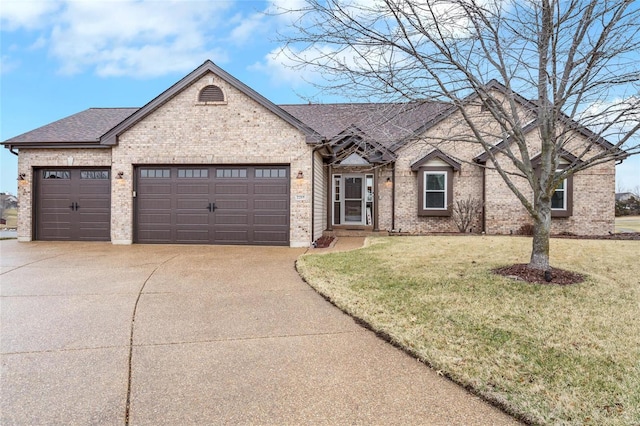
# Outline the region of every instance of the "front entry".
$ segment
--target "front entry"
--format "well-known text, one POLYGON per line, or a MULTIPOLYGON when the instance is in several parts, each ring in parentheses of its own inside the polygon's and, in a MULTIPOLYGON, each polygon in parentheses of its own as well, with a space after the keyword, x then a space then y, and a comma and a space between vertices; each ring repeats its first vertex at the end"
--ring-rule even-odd
POLYGON ((353 225, 368 226, 373 224, 372 218, 373 206, 373 175, 369 174, 333 174, 333 189, 332 193, 333 205, 333 210, 332 219, 333 225, 353 225))

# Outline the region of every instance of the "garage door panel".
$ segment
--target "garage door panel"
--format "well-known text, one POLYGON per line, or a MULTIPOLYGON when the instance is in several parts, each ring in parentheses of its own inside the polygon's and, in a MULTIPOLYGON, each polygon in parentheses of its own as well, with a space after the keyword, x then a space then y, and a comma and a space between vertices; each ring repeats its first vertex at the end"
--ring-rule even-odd
POLYGON ((215 203, 217 211, 232 210, 247 210, 249 207, 249 201, 245 199, 226 199, 216 198, 215 203))
POLYGON ((194 199, 188 198, 178 198, 176 205, 177 209, 182 210, 198 210, 207 211, 207 207, 209 203, 208 198, 204 197, 194 199))
POLYGON ((209 239, 210 239, 209 232, 205 230, 191 229, 178 229, 176 232, 176 243, 208 243, 209 239))
POLYGON ((83 209, 81 210, 84 211, 88 209, 92 209, 104 211, 106 213, 110 213, 110 203, 108 199, 104 198, 96 198, 86 196, 88 197, 79 197, 78 200, 79 209, 83 209))
POLYGON ((164 183, 160 184, 147 181, 148 182, 141 182, 138 188, 138 193, 143 193, 148 196, 153 195, 168 195, 172 194, 172 185, 169 183, 164 183))
POLYGON ((57 198, 64 197, 68 198, 71 194, 73 192, 70 184, 64 187, 57 185, 47 185, 40 188, 45 191, 43 191, 42 198, 57 198))
POLYGON ((210 191, 209 184, 178 184, 176 188, 178 194, 183 195, 191 194, 198 195, 204 195, 202 194, 208 195, 210 191))
POLYGON ((254 200, 254 206, 255 210, 270 210, 283 211, 287 211, 288 207, 288 201, 283 199, 283 200, 259 199, 254 200))
POLYGON ((207 225, 209 222, 209 214, 197 214, 178 213, 176 216, 176 225, 207 225))
POLYGON ((217 214, 215 217, 215 225, 249 225, 249 217, 247 214, 243 214, 237 213, 239 214, 217 214))
POLYGON ((102 212, 84 212, 79 215, 79 221, 81 226, 89 226, 84 224, 91 224, 91 226, 102 229, 104 228, 109 219, 109 214, 102 212))
POLYGON ((215 240, 217 243, 240 244, 246 244, 249 239, 248 235, 248 231, 232 230, 215 230, 215 240))
POLYGON ((261 184, 263 183, 254 185, 254 194, 264 195, 268 194, 277 195, 285 195, 288 193, 288 189, 285 185, 272 183, 268 184, 261 184))
POLYGON ((100 182, 102 184, 90 184, 88 185, 84 184, 79 186, 78 194, 83 195, 105 195, 110 193, 110 187, 105 185, 100 182))
POLYGON ((276 215, 256 214, 254 217, 254 225, 274 225, 278 226, 287 225, 288 221, 288 217, 285 215, 276 215))
POLYGON ((66 229, 70 227, 71 219, 71 213, 69 209, 69 212, 65 211, 55 212, 50 212, 44 213, 39 216, 39 220, 42 226, 50 228, 60 226, 66 229))
POLYGON ((72 202, 69 197, 64 198, 40 198, 39 203, 39 207, 45 212, 51 209, 62 209, 69 210, 72 202))
POLYGON ((171 213, 146 213, 141 215, 140 216, 140 220, 143 225, 141 225, 141 228, 152 225, 158 225, 169 226, 171 223, 171 213))
POLYGON ((136 197, 135 202, 136 242, 152 243, 157 242, 223 244, 265 244, 288 245, 289 238, 289 168, 284 166, 274 167, 244 166, 158 166, 140 167, 136 169, 136 197))
POLYGON ((144 211, 151 210, 171 210, 171 199, 151 198, 149 199, 139 199, 138 202, 140 209, 144 211))
POLYGON ((233 195, 244 194, 249 194, 249 185, 245 183, 231 184, 233 183, 216 183, 214 189, 214 193, 222 195, 229 194, 233 195))
POLYGON ((288 242, 288 232, 280 231, 266 231, 254 230, 254 244, 270 244, 279 243, 284 244, 288 242))
POLYGON ((156 229, 138 229, 138 238, 142 241, 152 243, 169 243, 173 242, 172 239, 171 231, 167 229, 166 230, 156 229))

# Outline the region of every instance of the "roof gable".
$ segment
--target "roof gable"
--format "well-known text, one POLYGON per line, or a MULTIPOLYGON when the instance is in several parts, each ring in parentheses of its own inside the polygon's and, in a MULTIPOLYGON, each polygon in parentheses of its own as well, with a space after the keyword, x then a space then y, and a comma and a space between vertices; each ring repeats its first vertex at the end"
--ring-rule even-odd
POLYGON ((411 170, 416 171, 422 166, 431 160, 435 159, 439 159, 447 164, 457 171, 460 171, 461 164, 442 152, 438 148, 429 153, 425 156, 415 162, 411 166, 411 170))
POLYGON ((183 90, 190 86, 204 75, 209 72, 213 73, 283 120, 304 133, 308 143, 317 143, 321 141, 321 136, 315 131, 305 124, 252 89, 216 65, 212 61, 208 60, 148 103, 133 114, 101 136, 100 143, 106 145, 116 145, 118 142, 118 136, 142 120, 151 113, 159 108, 183 90))

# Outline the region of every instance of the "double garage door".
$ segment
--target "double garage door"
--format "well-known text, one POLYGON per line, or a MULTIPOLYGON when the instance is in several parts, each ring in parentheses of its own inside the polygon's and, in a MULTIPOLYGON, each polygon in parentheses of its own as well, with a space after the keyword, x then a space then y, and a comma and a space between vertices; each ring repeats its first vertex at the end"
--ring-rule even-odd
POLYGON ((289 166, 141 166, 136 168, 135 209, 135 243, 223 244, 289 245, 289 166))

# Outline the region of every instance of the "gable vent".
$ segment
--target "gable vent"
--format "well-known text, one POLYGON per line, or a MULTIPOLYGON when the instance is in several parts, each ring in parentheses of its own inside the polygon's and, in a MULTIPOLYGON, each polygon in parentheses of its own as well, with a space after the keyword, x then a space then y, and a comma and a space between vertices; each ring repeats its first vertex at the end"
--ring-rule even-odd
POLYGON ((209 85, 200 90, 198 101, 201 102, 224 102, 224 95, 220 87, 213 85, 209 85))

